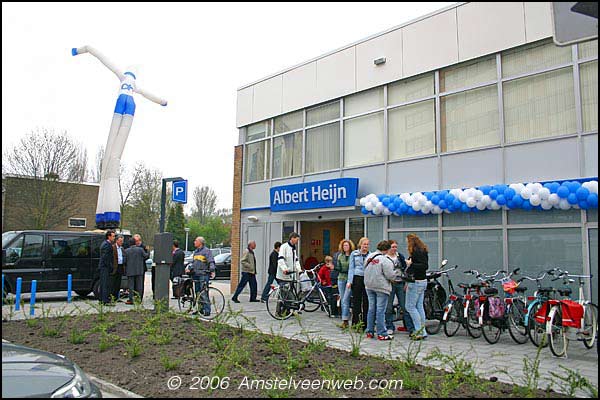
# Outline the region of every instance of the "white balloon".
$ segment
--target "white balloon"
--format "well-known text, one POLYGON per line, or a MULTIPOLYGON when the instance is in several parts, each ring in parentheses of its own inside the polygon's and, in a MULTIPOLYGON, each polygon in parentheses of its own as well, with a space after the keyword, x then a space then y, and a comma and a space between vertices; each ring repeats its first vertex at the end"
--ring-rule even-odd
POLYGON ((517 183, 514 189, 517 194, 520 194, 525 187, 526 186, 522 183, 517 183))
POLYGON ((423 196, 418 199, 418 204, 422 207, 428 202, 427 198, 424 196, 423 196))
POLYGON ((567 199, 560 199, 559 204, 558 204, 560 209, 565 210, 567 210, 571 208, 571 206, 567 199))
POLYGON ((417 202, 414 202, 412 205, 412 209, 415 211, 419 211, 421 209, 421 205, 417 202))
POLYGON ((542 184, 538 182, 534 182, 536 183, 533 183, 533 188, 532 193, 537 194, 539 194, 540 190, 544 188, 542 184))
POLYGON ((461 189, 455 188, 449 191, 451 192, 448 192, 456 197, 458 197, 462 191, 461 189))
POLYGON ((367 199, 364 197, 360 199, 360 204, 361 206, 365 206, 366 202, 367 199))
POLYGON ((462 191, 459 195, 459 200, 464 203, 465 202, 467 201, 468 196, 466 191, 462 191))
POLYGON ((492 199, 488 196, 490 195, 484 195, 481 200, 482 203, 486 206, 490 205, 492 201, 492 199))
POLYGON ((498 210, 502 207, 495 201, 497 200, 493 200, 491 204, 492 210, 498 210))
POLYGON ((474 188, 469 188, 465 191, 467 192, 467 197, 474 197, 475 195, 476 189, 474 188))
POLYGON ((481 211, 485 210, 487 206, 483 202, 479 202, 476 204, 476 208, 480 210, 481 211))
POLYGON ((409 207, 413 205, 413 199, 410 197, 409 197, 405 200, 404 201, 409 207))
POLYGON ((550 190, 548 188, 542 187, 544 188, 540 189, 539 193, 538 193, 541 199, 542 200, 546 200, 549 198, 550 194, 550 190))
POLYGON ((547 200, 552 205, 558 205, 560 200, 560 197, 555 193, 551 193, 553 194, 550 194, 547 200))
POLYGON ((530 190, 532 192, 534 187, 534 183, 531 183, 531 182, 527 184, 526 183, 525 188, 526 188, 530 190))
POLYGON ((390 210, 386 208, 385 210, 384 208, 383 214, 387 216, 391 215, 392 213, 393 212, 389 211, 390 210))
POLYGON ((475 190, 474 198, 477 200, 481 200, 484 195, 482 191, 480 190, 475 190))
POLYGON ((474 207, 477 203, 477 201, 472 197, 471 197, 467 199, 466 204, 470 207, 474 207))
POLYGON ((368 202, 369 203, 366 203, 364 207, 369 211, 372 211, 373 209, 374 208, 372 203, 368 202))
POLYGON ((548 200, 543 200, 541 203, 541 205, 542 209, 547 210, 551 209, 554 206, 547 201, 548 200))
MULTIPOLYGON (((523 199, 530 199, 530 198, 532 194, 531 188, 527 187, 525 187, 521 192, 521 194, 520 194, 523 199)), ((530 184, 526 185, 529 186, 529 185, 530 184)))
POLYGON ((439 206, 435 205, 432 209, 432 212, 435 214, 439 214, 443 211, 442 210, 439 206))
POLYGON ((532 194, 530 198, 530 202, 533 206, 537 206, 540 205, 541 201, 539 194, 532 194))
POLYGON ((592 194, 593 193, 598 194, 598 181, 590 181, 590 187, 588 188, 592 194))
POLYGON ((375 199, 371 199, 370 202, 370 203, 374 209, 379 203, 380 203, 378 199, 376 198, 375 199))
POLYGON ((400 194, 400 198, 405 202, 410 198, 410 194, 405 192, 405 193, 400 194))

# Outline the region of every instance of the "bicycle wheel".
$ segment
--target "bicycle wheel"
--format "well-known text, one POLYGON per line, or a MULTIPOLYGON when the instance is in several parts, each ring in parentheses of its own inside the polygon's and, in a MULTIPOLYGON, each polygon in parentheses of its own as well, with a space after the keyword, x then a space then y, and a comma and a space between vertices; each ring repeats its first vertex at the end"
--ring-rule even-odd
POLYGON ((178 298, 178 305, 180 312, 190 313, 193 309, 194 303, 195 298, 193 294, 193 286, 189 285, 189 286, 185 288, 183 295, 178 298))
POLYGON ((445 291, 442 289, 434 292, 429 296, 425 296, 424 307, 427 321, 425 325, 426 332, 431 335, 436 334, 439 332, 442 326, 442 322, 443 312, 445 300, 445 291), (429 303, 426 308, 425 302, 429 303), (430 299, 427 301, 428 297, 430 299))
POLYGON ((321 308, 322 306, 322 301, 321 297, 317 288, 315 288, 306 296, 306 300, 304 302, 304 310, 308 312, 313 312, 321 308))
POLYGON ((549 343, 549 340, 546 333, 546 323, 538 323, 535 318, 535 316, 544 303, 539 301, 532 305, 528 313, 528 323, 527 330, 529 338, 533 344, 537 347, 547 347, 549 343))
POLYGON ((594 303, 590 303, 585 305, 584 315, 583 322, 583 332, 585 332, 583 342, 586 348, 590 349, 593 347, 596 340, 598 319, 598 312, 597 307, 594 303))
POLYGON ((562 307, 560 303, 557 305, 553 306, 550 312, 551 317, 548 323, 550 328, 550 348, 553 354, 558 357, 561 357, 565 355, 568 347, 568 340, 566 336, 566 331, 562 324, 562 307))
MULTIPOLYGON (((473 338, 477 338, 481 337, 482 333, 480 325, 478 320, 478 316, 479 308, 475 301, 470 300, 467 307, 466 314, 466 322, 465 327, 466 325, 467 333, 473 338)), ((463 314, 464 310, 463 308, 463 314)), ((464 318, 464 313, 463 317, 464 318)))
POLYGON ((484 316, 483 321, 483 325, 481 326, 481 330, 485 340, 490 344, 494 344, 498 342, 500 337, 501 331, 498 322, 490 318, 488 311, 489 303, 486 302, 481 308, 483 308, 484 316))
POLYGON ((288 294, 289 290, 285 290, 280 287, 272 291, 267 301, 267 310, 269 314, 272 317, 279 320, 284 320, 289 319, 292 315, 291 310, 287 307, 285 303, 289 296, 288 294))
POLYGON ((462 323, 463 318, 462 313, 463 311, 461 302, 451 301, 447 306, 449 309, 448 313, 444 322, 444 332, 446 336, 451 337, 455 335, 460 327, 462 323))
POLYGON ((508 310, 507 320, 509 333, 511 337, 515 342, 519 344, 525 344, 528 340, 527 328, 525 325, 525 320, 526 308, 525 304, 522 300, 518 299, 513 299, 513 303, 508 310))
POLYGON ((197 297, 198 300, 197 307, 200 317, 203 319, 211 320, 215 318, 223 312, 225 304, 225 299, 223 293, 218 289, 214 287, 208 287, 208 300, 202 297, 203 293, 201 291, 197 297), (206 310, 210 308, 210 311, 206 310))

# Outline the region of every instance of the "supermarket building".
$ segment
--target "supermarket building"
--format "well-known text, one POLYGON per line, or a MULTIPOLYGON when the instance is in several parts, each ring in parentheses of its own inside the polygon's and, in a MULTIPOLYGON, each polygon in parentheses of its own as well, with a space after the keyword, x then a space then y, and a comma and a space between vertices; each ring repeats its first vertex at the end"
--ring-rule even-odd
POLYGON ((292 230, 301 233, 300 254, 303 260, 335 253, 340 239, 369 236, 372 251, 381 239, 397 239, 404 254, 406 233, 416 232, 430 248, 430 268, 435 268, 443 258, 463 270, 474 269, 487 272, 518 267, 529 276, 556 265, 573 273, 594 273, 593 283, 585 288, 597 303, 598 243, 597 182, 595 205, 584 196, 562 208, 526 199, 527 206, 506 205, 480 211, 460 204, 435 212, 426 207, 416 211, 389 213, 393 209, 365 210, 359 202, 369 194, 391 196, 403 193, 427 193, 427 200, 443 191, 472 188, 488 193, 499 184, 555 183, 567 185, 598 181, 598 40, 562 47, 553 44, 550 3, 515 2, 511 3, 459 3, 336 50, 240 88, 237 93, 237 122, 240 143, 235 148, 232 241, 232 289, 239 281, 239 259, 248 240, 255 240, 259 288, 266 280, 269 255, 275 241, 285 241, 292 230))

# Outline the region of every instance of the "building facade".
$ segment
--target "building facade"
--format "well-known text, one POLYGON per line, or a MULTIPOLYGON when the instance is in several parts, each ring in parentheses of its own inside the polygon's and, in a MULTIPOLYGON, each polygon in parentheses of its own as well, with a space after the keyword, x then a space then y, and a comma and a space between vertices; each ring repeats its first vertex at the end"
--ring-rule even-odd
MULTIPOLYGON (((313 256, 320 260, 336 251, 340 239, 370 237, 372 251, 379 239, 396 239, 404 250, 406 233, 416 232, 430 248, 430 268, 434 268, 445 258, 462 270, 475 269, 484 272, 520 267, 528 276, 554 266, 576 273, 598 273, 597 183, 598 169, 598 40, 560 48, 553 43, 550 3, 459 3, 332 52, 238 89, 237 118, 240 144, 236 147, 234 186, 234 227, 232 235, 232 288, 237 284, 239 257, 248 240, 255 240, 259 282, 265 282, 268 257, 274 242, 285 240, 292 230, 302 234, 300 252, 303 259, 313 256), (574 201, 561 208, 526 200, 530 207, 496 204, 491 210, 461 207, 404 213, 361 209, 360 199, 372 193, 382 198, 403 193, 428 193, 427 200, 438 191, 537 182, 548 185, 555 181, 559 184, 595 182, 596 204, 574 201), (346 177, 359 180, 356 193, 344 184, 346 177), (352 205, 336 200, 343 196, 355 195, 352 205)), ((597 278, 585 288, 597 302, 597 278)))

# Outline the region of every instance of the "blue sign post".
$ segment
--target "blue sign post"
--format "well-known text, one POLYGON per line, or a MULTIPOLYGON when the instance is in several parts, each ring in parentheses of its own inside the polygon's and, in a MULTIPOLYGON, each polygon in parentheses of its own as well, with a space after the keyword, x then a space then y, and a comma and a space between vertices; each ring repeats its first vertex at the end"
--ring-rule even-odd
POLYGON ((183 204, 187 203, 187 186, 188 180, 181 180, 179 181, 172 181, 172 202, 184 203, 183 204))

